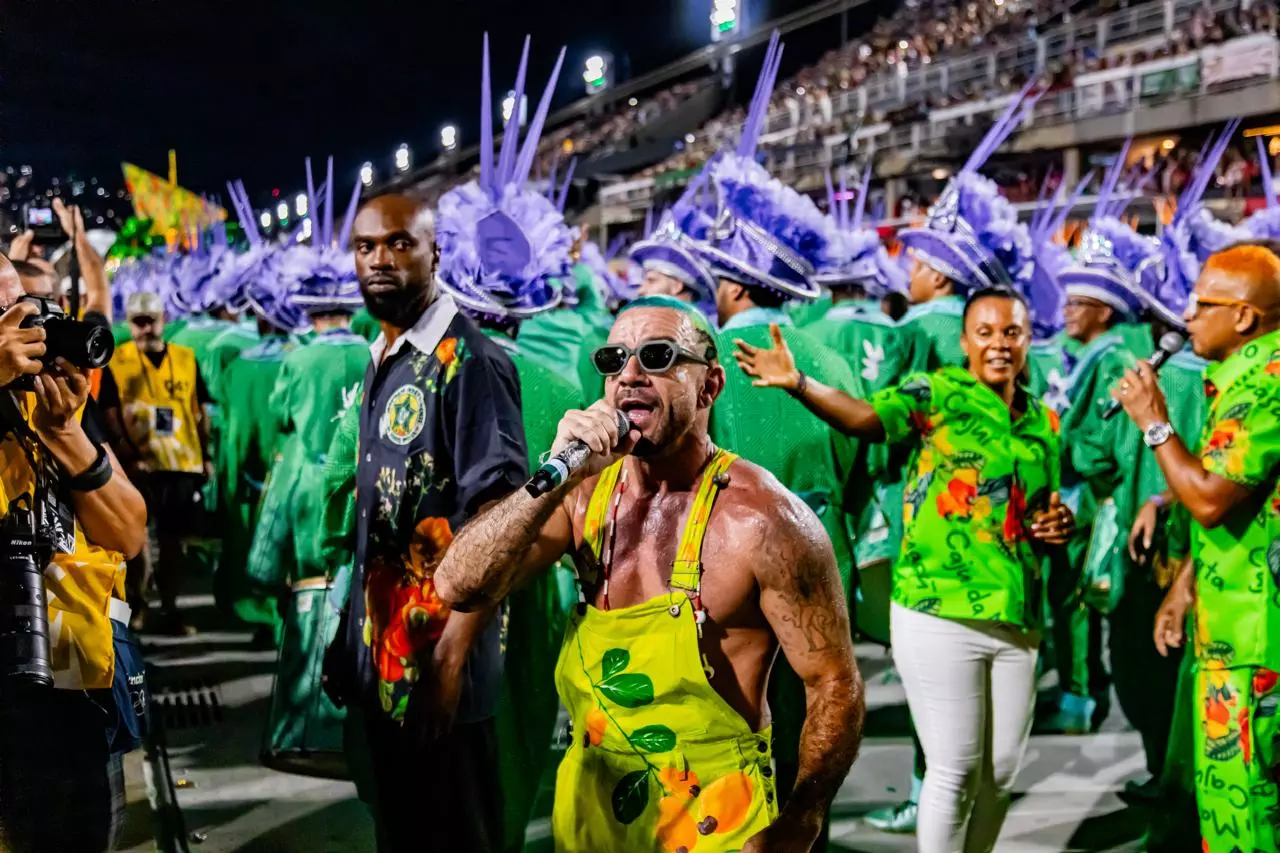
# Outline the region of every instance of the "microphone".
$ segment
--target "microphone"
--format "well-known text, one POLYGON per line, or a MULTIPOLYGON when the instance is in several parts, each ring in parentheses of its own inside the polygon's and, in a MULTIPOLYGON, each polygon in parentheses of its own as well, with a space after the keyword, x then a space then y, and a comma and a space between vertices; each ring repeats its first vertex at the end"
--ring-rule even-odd
MULTIPOLYGON (((581 440, 576 439, 568 443, 565 448, 542 464, 525 486, 526 490, 531 497, 538 497, 551 491, 557 487, 574 471, 583 465, 590 457, 592 452, 587 444, 581 440)), ((615 411, 620 442, 624 440, 633 427, 625 412, 615 411)))
MULTIPOLYGON (((1147 362, 1156 373, 1168 359, 1182 349, 1186 341, 1183 335, 1175 331, 1168 331, 1161 337, 1157 349, 1149 358, 1147 362)), ((1122 408, 1119 400, 1111 399, 1103 411, 1102 418, 1108 420, 1115 416, 1122 408)))

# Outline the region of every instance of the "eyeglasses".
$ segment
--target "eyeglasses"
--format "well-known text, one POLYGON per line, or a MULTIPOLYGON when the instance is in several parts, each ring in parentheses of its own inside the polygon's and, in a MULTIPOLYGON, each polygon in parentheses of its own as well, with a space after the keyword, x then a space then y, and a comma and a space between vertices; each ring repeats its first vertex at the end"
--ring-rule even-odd
POLYGON ((134 325, 141 327, 151 326, 156 322, 156 318, 149 315, 136 315, 130 318, 130 322, 134 325))
POLYGON ((592 356, 593 365, 602 376, 616 376, 622 372, 633 355, 637 357, 641 370, 651 374, 662 373, 671 369, 678 359, 683 358, 706 366, 715 356, 715 347, 708 347, 705 356, 701 356, 681 346, 673 340, 659 339, 643 342, 634 349, 621 344, 606 344, 596 349, 592 356))
POLYGON ((1252 309, 1261 316, 1265 316, 1268 312, 1255 304, 1244 300, 1236 300, 1206 296, 1201 296, 1193 291, 1188 298, 1185 313, 1186 317, 1195 317, 1202 307, 1246 307, 1252 309))

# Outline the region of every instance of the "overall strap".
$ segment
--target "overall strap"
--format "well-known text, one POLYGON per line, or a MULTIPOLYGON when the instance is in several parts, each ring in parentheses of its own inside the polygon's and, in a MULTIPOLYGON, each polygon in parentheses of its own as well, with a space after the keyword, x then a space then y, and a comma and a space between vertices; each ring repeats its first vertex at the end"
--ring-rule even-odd
POLYGON ((707 466, 684 529, 673 566, 669 586, 673 589, 685 590, 694 606, 695 617, 700 637, 706 618, 706 612, 702 605, 700 594, 702 570, 701 551, 713 504, 724 482, 722 475, 738 457, 734 454, 720 448, 707 466))
POLYGON ((621 458, 601 473, 590 498, 584 522, 584 543, 590 550, 596 560, 600 561, 603 550, 603 543, 610 502, 621 473, 623 460, 621 458))

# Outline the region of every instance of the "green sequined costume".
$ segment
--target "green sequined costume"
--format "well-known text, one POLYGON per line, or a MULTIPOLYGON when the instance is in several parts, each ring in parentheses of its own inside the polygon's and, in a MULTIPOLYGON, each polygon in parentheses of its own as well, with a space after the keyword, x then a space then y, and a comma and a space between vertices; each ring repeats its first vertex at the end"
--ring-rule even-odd
MULTIPOLYGON (((571 571, 559 566, 528 582, 508 597, 504 637, 505 643, 504 678, 497 717, 498 740, 502 744, 501 773, 505 814, 505 851, 516 853, 523 849, 526 826, 532 814, 549 754, 559 705, 554 676, 569 606, 577 599, 571 571)), ((516 367, 520 382, 522 415, 532 471, 539 465, 539 456, 552 445, 559 422, 566 411, 583 406, 578 387, 527 357, 511 339, 499 332, 486 330, 487 335, 504 347, 516 367)))
MULTIPOLYGON (((832 542, 845 591, 850 590, 853 550, 849 537, 844 500, 845 485, 852 473, 856 448, 848 438, 833 431, 790 396, 753 387, 750 378, 729 361, 725 388, 712 410, 710 432, 713 442, 768 470, 817 513, 832 542)), ((856 390, 855 376, 844 357, 794 326, 782 310, 751 308, 726 321, 716 339, 722 361, 730 360, 737 338, 764 349, 772 346, 769 324, 778 323, 800 371, 818 381, 851 394, 856 390)), ((779 765, 779 791, 791 791, 797 766, 800 731, 806 714, 803 685, 783 659, 775 662, 769 690, 769 702, 773 717, 773 753, 779 765)))
POLYGON ((336 329, 317 335, 312 342, 295 349, 285 357, 270 399, 271 413, 285 435, 266 484, 248 566, 250 578, 262 587, 280 589, 298 579, 325 575, 326 568, 320 546, 324 509, 322 475, 325 457, 337 423, 343 411, 353 405, 370 361, 367 341, 347 329, 336 329))
POLYGON ((225 522, 222 557, 216 578, 215 595, 220 608, 235 613, 247 622, 274 625, 279 624, 275 604, 251 584, 248 574, 248 560, 264 483, 278 449, 279 424, 270 414, 270 398, 286 355, 296 347, 296 343, 282 335, 272 335, 245 350, 228 365, 219 383, 223 404, 223 431, 218 468, 224 502, 225 522))
MULTIPOLYGON (((345 445, 358 444, 358 415, 353 443, 350 428, 335 449, 339 424, 357 412, 361 385, 370 359, 366 340, 344 328, 321 333, 311 342, 286 355, 269 404, 286 434, 286 445, 270 475, 250 558, 250 576, 266 588, 290 585, 275 680, 267 755, 277 763, 307 761, 337 763, 342 753, 344 713, 332 705, 322 688, 320 676, 325 651, 338 630, 340 608, 334 607, 327 581, 334 578, 334 588, 349 583, 341 562, 349 511, 342 512, 340 520, 330 518, 330 479, 349 471, 354 495, 355 451, 345 445), (272 577, 259 570, 278 571, 287 566, 293 577, 272 577), (330 451, 341 456, 335 473, 327 464, 330 451), (292 458, 297 465, 290 469, 281 468, 292 458)), ((345 510, 350 500, 336 502, 345 510)))
MULTIPOLYGON (((891 578, 890 565, 896 559, 902 538, 901 495, 891 487, 899 475, 890 472, 892 449, 885 445, 849 439, 857 454, 853 469, 858 474, 848 480, 845 497, 854 548, 854 564, 859 572, 858 584, 851 584, 850 593, 857 598, 851 605, 859 631, 873 640, 887 644, 891 578)), ((901 327, 881 310, 878 299, 847 300, 828 308, 823 318, 811 321, 804 331, 845 358, 853 372, 855 397, 865 399, 900 379, 909 356, 908 340, 901 327)))
MULTIPOLYGON (((1162 536, 1157 539, 1150 563, 1136 567, 1128 553, 1127 534, 1143 504, 1168 486, 1153 453, 1144 447, 1141 435, 1130 419, 1122 415, 1104 421, 1098 413, 1110 398, 1110 389, 1138 358, 1123 346, 1111 350, 1100 369, 1098 385, 1083 402, 1093 412, 1073 434, 1070 446, 1071 461, 1114 520, 1115 536, 1104 536, 1100 522, 1091 546, 1087 571, 1092 583, 1109 591, 1111 610, 1110 656, 1116 692, 1126 717, 1141 734, 1148 771, 1157 778, 1163 774, 1175 717, 1175 695, 1179 681, 1180 652, 1172 652, 1168 658, 1159 656, 1150 640, 1151 627, 1164 595, 1152 570, 1185 549, 1168 547, 1162 536)), ((1196 437, 1206 415, 1203 376, 1206 363, 1185 350, 1169 359, 1159 373, 1159 382, 1168 402, 1171 422, 1179 436, 1196 437)), ((1168 791, 1165 796, 1180 799, 1176 791, 1168 791)))

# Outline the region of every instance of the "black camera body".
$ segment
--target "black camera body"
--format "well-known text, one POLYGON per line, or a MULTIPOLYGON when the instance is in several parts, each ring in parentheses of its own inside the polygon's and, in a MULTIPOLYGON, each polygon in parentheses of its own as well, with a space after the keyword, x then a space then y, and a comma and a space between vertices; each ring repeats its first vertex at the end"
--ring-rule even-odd
MULTIPOLYGON (((29 302, 39 307, 39 313, 26 318, 22 324, 22 328, 44 328, 46 335, 46 352, 42 360, 45 366, 43 372, 47 372, 50 365, 58 356, 83 369, 102 368, 109 364, 116 344, 109 328, 97 324, 76 320, 68 316, 56 300, 37 296, 27 295, 20 298, 18 302, 29 302)), ((10 387, 29 390, 34 387, 32 377, 26 376, 13 383, 10 387)))

